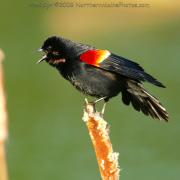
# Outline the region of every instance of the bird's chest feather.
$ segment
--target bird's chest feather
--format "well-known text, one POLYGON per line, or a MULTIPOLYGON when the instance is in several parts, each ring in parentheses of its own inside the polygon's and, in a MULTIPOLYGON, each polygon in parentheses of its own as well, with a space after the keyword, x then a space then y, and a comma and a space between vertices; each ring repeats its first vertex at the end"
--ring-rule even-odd
POLYGON ((58 68, 58 69, 63 77, 71 82, 72 85, 85 94, 98 97, 111 96, 117 95, 117 94, 120 90, 120 86, 118 82, 117 83, 117 78, 118 78, 116 74, 109 72, 103 70, 86 64, 85 63, 76 61, 77 62, 69 63, 65 64, 58 68), (117 89, 117 92, 112 93, 111 88, 113 88, 117 89))

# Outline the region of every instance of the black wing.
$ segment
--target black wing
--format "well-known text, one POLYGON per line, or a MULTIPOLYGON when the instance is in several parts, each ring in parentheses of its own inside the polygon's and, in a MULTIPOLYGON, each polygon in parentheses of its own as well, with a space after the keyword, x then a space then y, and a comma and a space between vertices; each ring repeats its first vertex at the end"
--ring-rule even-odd
POLYGON ((165 87, 165 86, 153 77, 145 72, 143 68, 138 64, 134 62, 119 56, 115 55, 116 54, 111 54, 108 58, 102 61, 99 65, 99 67, 105 70, 111 71, 132 79, 140 81, 146 81, 160 87, 165 87))

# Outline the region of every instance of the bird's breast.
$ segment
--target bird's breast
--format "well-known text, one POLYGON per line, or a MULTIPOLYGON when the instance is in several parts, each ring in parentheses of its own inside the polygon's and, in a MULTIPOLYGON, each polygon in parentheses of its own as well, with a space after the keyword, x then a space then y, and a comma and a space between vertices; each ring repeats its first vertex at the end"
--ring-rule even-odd
POLYGON ((63 77, 71 82, 72 85, 85 94, 98 97, 111 97, 117 95, 121 89, 119 77, 117 74, 103 70, 99 68, 89 65, 86 64, 82 62, 75 61, 70 63, 65 63, 60 67, 58 69, 63 77))

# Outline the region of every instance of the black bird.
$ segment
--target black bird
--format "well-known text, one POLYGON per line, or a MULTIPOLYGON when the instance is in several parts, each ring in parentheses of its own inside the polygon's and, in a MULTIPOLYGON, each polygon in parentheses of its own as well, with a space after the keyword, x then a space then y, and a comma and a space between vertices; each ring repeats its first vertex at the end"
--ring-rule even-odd
MULTIPOLYGON (((66 39, 62 37, 52 36, 47 39, 43 44, 40 50, 44 52, 45 54, 37 63, 44 61, 44 60, 52 66, 56 68, 64 78, 71 82, 72 85, 85 94, 98 98, 97 99, 94 103, 103 100, 106 102, 111 98, 118 95, 121 91, 122 96, 122 100, 125 105, 129 105, 131 103, 135 110, 142 111, 145 115, 149 115, 153 118, 168 121, 168 114, 166 110, 159 101, 159 100, 144 89, 142 82, 146 81, 154 85, 161 87, 166 87, 153 77, 144 71, 144 69, 138 64, 132 61, 125 58, 112 53, 107 50, 98 49, 89 45, 79 43, 66 39)), ((105 105, 102 111, 104 112, 105 105)))

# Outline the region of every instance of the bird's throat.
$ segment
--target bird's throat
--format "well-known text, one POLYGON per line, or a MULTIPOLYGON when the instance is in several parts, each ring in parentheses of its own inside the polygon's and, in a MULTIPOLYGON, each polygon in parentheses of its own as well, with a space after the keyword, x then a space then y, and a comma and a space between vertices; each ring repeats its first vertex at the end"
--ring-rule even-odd
POLYGON ((57 67, 65 63, 67 61, 63 58, 59 58, 61 59, 50 59, 48 62, 51 66, 56 67, 57 67))

